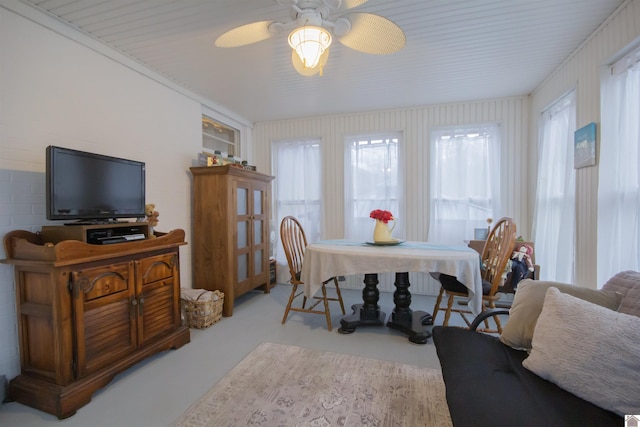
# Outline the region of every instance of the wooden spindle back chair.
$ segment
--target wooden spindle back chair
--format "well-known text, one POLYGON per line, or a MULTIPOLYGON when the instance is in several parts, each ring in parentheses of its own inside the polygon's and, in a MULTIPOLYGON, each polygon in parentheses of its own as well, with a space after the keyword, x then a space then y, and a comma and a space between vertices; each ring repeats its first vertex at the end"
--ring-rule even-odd
MULTIPOLYGON (((490 308, 495 308, 495 302, 500 299, 499 289, 502 285, 506 276, 506 267, 513 250, 516 237, 516 223, 510 218, 504 217, 499 220, 490 232, 483 249, 481 256, 481 270, 483 294, 482 296, 483 310, 490 308)), ((466 286, 458 281, 455 277, 442 274, 439 279, 442 286, 433 311, 434 320, 439 310, 446 311, 443 326, 447 326, 452 312, 459 313, 468 327, 471 321, 465 316, 471 312, 465 307, 454 307, 454 300, 462 298, 468 299, 469 295, 466 286), (445 292, 448 297, 446 306, 440 307, 445 292)), ((498 316, 493 317, 496 324, 496 329, 490 329, 486 320, 484 332, 502 333, 502 328, 498 316)))
POLYGON ((290 311, 320 314, 325 314, 329 332, 332 330, 329 301, 335 301, 339 302, 343 314, 345 314, 345 310, 337 278, 333 277, 323 283, 321 289, 321 296, 313 296, 314 303, 307 307, 307 298, 304 294, 304 290, 298 290, 299 286, 304 285, 300 278, 307 241, 304 230, 299 221, 294 216, 288 216, 282 219, 280 227, 281 242, 284 249, 288 264, 291 278, 290 281, 292 288, 282 321, 284 325, 289 315, 290 311), (332 297, 327 296, 326 283, 333 282, 335 288, 336 296, 332 297), (294 301, 302 296, 302 303, 300 307, 293 306, 294 301), (324 310, 315 309, 321 303, 323 303, 324 310))

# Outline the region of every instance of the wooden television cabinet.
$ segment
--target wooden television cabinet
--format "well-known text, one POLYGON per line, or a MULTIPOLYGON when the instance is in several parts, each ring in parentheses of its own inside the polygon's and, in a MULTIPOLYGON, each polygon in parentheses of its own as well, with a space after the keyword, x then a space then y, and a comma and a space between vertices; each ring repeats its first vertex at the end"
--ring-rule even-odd
POLYGON ((94 392, 108 384, 114 376, 153 354, 172 348, 179 348, 190 341, 189 329, 181 323, 180 299, 179 246, 186 244, 184 230, 174 230, 151 239, 106 245, 93 245, 74 240, 66 240, 55 243, 43 241, 42 235, 20 230, 5 234, 4 245, 7 258, 2 261, 15 267, 17 314, 21 363, 21 374, 11 380, 8 389, 8 398, 57 416, 61 419, 67 418, 90 401, 94 392))

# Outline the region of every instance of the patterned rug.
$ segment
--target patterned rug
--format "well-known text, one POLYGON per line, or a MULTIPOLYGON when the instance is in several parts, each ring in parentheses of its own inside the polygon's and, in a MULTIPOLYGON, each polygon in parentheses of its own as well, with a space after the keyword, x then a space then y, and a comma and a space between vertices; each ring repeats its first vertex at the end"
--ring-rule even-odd
POLYGON ((403 364, 271 343, 262 343, 197 401, 174 423, 173 427, 266 426, 412 426, 429 426, 440 427, 452 425, 446 402, 444 385, 440 371, 403 364))

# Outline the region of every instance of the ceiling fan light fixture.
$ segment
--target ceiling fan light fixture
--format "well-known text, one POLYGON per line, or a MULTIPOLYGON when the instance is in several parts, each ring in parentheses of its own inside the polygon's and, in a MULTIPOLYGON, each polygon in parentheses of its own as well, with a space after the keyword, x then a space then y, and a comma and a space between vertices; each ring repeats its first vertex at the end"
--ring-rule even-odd
POLYGON ((323 28, 315 26, 304 26, 296 29, 291 32, 288 39, 289 44, 299 57, 305 68, 314 68, 318 65, 323 54, 329 47, 332 41, 332 38, 329 32, 323 28))
POLYGON ((312 68, 306 67, 296 52, 292 49, 292 62, 295 70, 301 75, 307 77, 313 76, 317 74, 323 77, 323 69, 327 61, 329 54, 330 50, 328 47, 321 56, 318 65, 312 68))

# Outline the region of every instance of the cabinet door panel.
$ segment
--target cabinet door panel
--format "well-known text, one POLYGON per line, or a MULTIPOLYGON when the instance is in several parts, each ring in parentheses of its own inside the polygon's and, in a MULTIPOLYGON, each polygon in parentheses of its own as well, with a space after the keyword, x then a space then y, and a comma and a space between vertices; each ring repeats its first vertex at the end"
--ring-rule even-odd
POLYGON ((238 281, 239 282, 245 281, 248 277, 249 271, 248 253, 244 253, 237 256, 237 265, 238 269, 237 273, 238 281))
POLYGON ((258 250, 254 252, 254 272, 256 275, 261 273, 264 271, 263 262, 263 250, 258 250))
POLYGON ((84 338, 85 362, 82 374, 88 374, 114 361, 131 352, 136 348, 131 319, 131 305, 128 298, 123 298, 108 304, 84 311, 84 338))
POLYGON ((77 364, 76 368, 78 377, 82 377, 91 373, 118 360, 136 349, 135 296, 133 266, 132 261, 72 272, 72 286, 76 318, 77 364))
POLYGON ((263 231, 262 222, 261 220, 254 220, 253 223, 253 244, 256 245, 262 244, 264 240, 264 235, 263 231))
POLYGON ((92 287, 84 293, 84 300, 89 301, 127 290, 129 285, 128 280, 122 280, 122 275, 115 273, 107 272, 99 278, 96 278, 92 287))
POLYGON ((260 215, 264 214, 264 208, 263 203, 264 195, 264 191, 260 190, 254 190, 253 195, 253 214, 256 215, 260 215))
POLYGON ((141 272, 141 282, 143 286, 146 284, 173 277, 175 272, 176 262, 175 256, 172 253, 167 255, 162 255, 146 258, 139 261, 139 269, 141 272))
POLYGON ((254 214, 252 216, 253 240, 252 249, 252 279, 254 286, 261 285, 267 285, 268 292, 269 274, 268 260, 269 250, 268 221, 269 201, 269 184, 262 182, 255 182, 253 189, 253 203, 252 210, 254 214))
POLYGON ((248 198, 248 189, 239 185, 237 188, 237 215, 247 215, 249 211, 248 198))
POLYGON ((145 286, 140 299, 139 310, 140 314, 141 326, 139 329, 141 344, 143 345, 161 335, 166 334, 174 330, 180 322, 179 316, 176 310, 176 306, 174 296, 174 283, 173 278, 157 282, 152 286, 145 286))
POLYGON ((138 300, 138 341, 143 345, 161 335, 175 330, 180 324, 179 308, 178 304, 179 298, 179 289, 176 278, 179 277, 178 266, 178 256, 174 254, 164 254, 136 261, 136 271, 137 283, 141 284, 138 300))
POLYGON ((237 248, 240 249, 245 248, 249 245, 248 226, 249 223, 246 221, 242 221, 237 223, 237 248))

